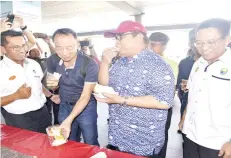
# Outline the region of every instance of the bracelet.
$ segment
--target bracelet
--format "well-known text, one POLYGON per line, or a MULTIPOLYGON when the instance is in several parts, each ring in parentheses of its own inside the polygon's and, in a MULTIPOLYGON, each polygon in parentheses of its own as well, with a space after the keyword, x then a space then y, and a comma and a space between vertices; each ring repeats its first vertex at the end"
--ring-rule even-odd
POLYGON ((20 29, 23 31, 27 29, 27 28, 26 24, 23 28, 20 29))
POLYGON ((128 96, 124 97, 124 101, 123 101, 122 105, 126 106, 127 104, 128 97, 126 97, 128 96))

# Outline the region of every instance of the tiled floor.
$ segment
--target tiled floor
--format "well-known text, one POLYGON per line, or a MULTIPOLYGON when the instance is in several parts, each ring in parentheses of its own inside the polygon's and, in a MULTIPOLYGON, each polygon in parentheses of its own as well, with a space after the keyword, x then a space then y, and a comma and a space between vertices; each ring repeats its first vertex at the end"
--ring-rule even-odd
MULTIPOLYGON (((179 114, 180 108, 180 103, 178 98, 176 96, 175 101, 175 105, 173 109, 173 112, 171 126, 169 130, 169 139, 167 153, 167 157, 165 158, 182 158, 182 140, 181 135, 177 134, 178 124, 180 116, 180 112, 179 114)), ((108 105, 106 104, 99 103, 98 106, 98 128, 99 138, 99 142, 102 147, 106 146, 108 141, 107 140, 108 127, 107 123, 108 113, 108 105)), ((4 123, 4 119, 2 118, 1 117, 1 122, 4 123)))

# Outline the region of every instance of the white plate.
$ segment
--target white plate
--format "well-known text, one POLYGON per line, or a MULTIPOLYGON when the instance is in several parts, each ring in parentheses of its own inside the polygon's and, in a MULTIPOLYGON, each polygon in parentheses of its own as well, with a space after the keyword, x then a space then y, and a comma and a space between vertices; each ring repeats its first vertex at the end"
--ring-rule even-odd
POLYGON ((107 98, 105 96, 100 93, 93 93, 93 95, 97 97, 102 99, 107 98))

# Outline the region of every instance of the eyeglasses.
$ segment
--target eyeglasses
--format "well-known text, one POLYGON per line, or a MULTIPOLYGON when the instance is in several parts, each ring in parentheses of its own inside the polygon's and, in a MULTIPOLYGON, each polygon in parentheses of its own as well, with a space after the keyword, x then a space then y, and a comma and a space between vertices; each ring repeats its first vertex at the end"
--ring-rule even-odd
POLYGON ((123 37, 124 36, 130 34, 132 34, 132 32, 126 32, 128 33, 117 34, 115 37, 116 40, 121 41, 123 37))
POLYGON ((21 46, 17 45, 13 46, 9 46, 9 49, 10 47, 13 51, 17 52, 21 50, 22 48, 24 51, 28 51, 28 46, 25 44, 21 46))
POLYGON ((225 37, 222 37, 218 39, 205 42, 201 42, 197 41, 194 43, 194 46, 197 48, 202 48, 205 44, 209 46, 210 47, 214 47, 218 44, 216 43, 225 37))
POLYGON ((72 45, 65 47, 56 46, 55 49, 57 51, 61 51, 65 49, 69 51, 73 50, 75 48, 75 44, 73 45, 72 45))

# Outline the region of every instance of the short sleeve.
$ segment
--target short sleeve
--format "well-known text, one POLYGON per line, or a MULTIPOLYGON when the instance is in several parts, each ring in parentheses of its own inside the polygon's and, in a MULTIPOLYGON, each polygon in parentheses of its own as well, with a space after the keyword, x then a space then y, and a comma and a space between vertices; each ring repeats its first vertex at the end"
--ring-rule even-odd
POLYGON ((58 54, 52 54, 47 60, 47 72, 52 73, 54 73, 56 71, 56 67, 60 60, 58 56, 56 55, 58 54))
POLYGON ((84 82, 87 83, 97 83, 98 81, 98 75, 99 69, 98 65, 95 61, 91 59, 88 66, 85 79, 84 82))
POLYGON ((148 85, 147 90, 148 88, 149 94, 147 95, 151 95, 161 103, 170 106, 168 107, 172 107, 173 106, 175 91, 175 80, 173 72, 171 68, 168 64, 162 63, 157 62, 155 65, 152 65, 152 72, 150 72, 149 76, 148 85))

